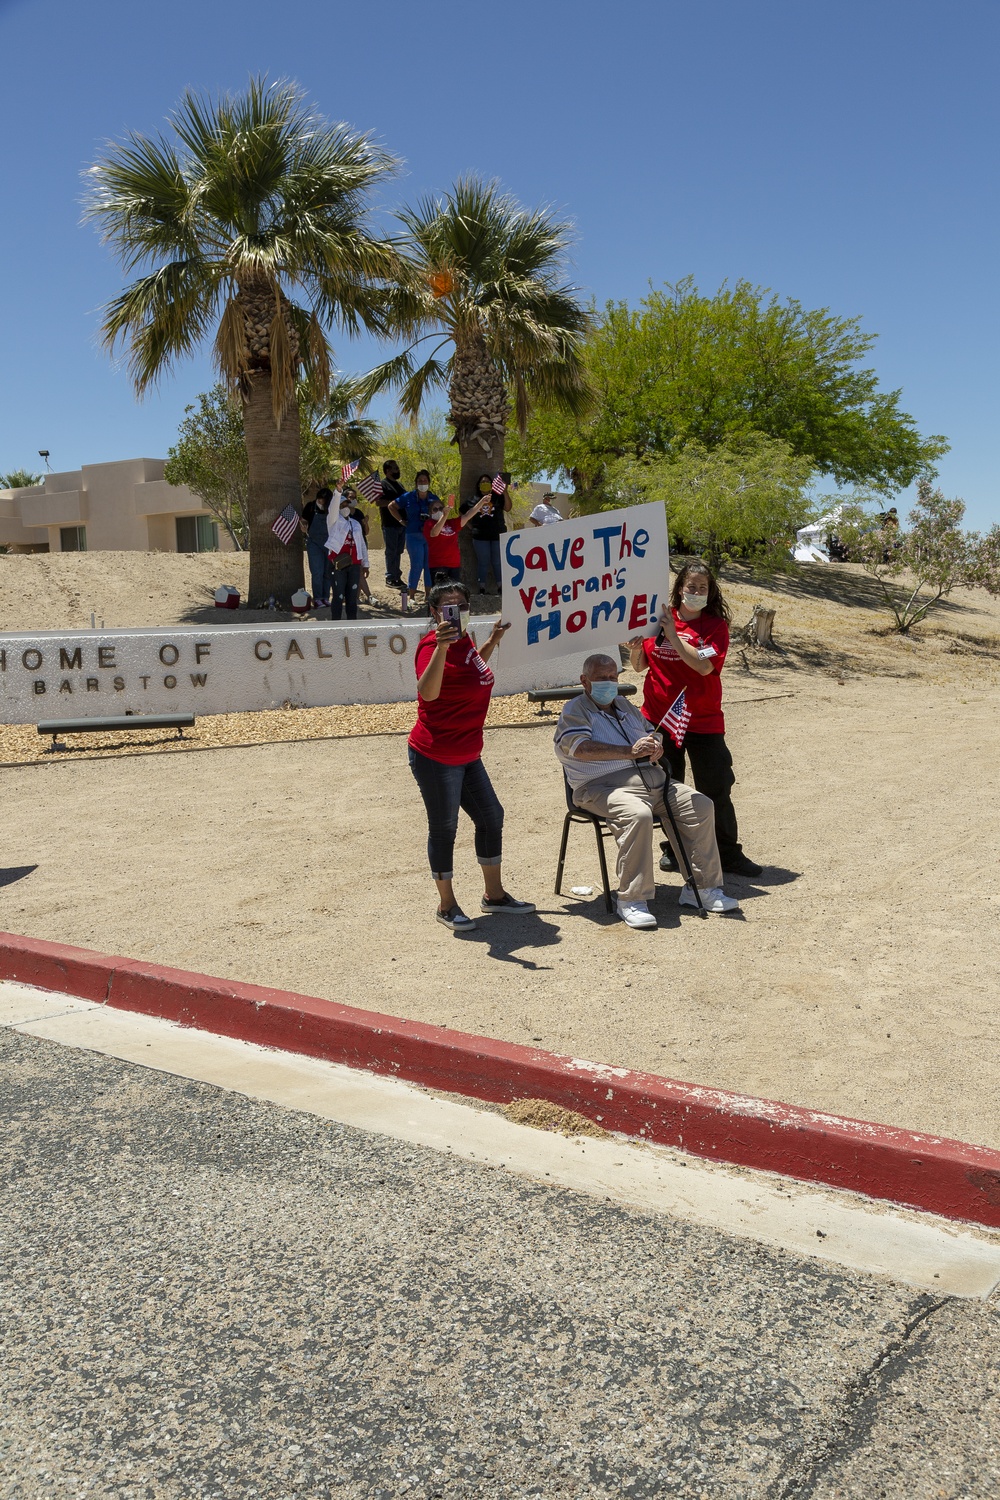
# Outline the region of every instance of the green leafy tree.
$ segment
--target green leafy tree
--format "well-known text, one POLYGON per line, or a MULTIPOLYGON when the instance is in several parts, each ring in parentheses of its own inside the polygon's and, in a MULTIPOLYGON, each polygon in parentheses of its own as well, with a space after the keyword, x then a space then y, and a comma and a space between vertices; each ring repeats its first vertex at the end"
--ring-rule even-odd
POLYGON ((810 460, 794 453, 787 443, 753 434, 740 441, 711 449, 690 441, 675 459, 620 459, 608 467, 602 492, 604 507, 635 504, 655 499, 664 500, 672 546, 703 554, 716 569, 734 555, 781 566, 787 562, 789 546, 797 529, 812 515, 812 506, 804 491, 813 469, 810 460))
POLYGON ((582 498, 600 492, 608 466, 621 458, 675 457, 694 441, 709 450, 759 433, 782 442, 817 469, 841 482, 888 493, 932 474, 935 460, 948 449, 943 437, 920 437, 913 419, 899 407, 900 392, 881 392, 875 372, 862 363, 876 340, 861 330, 859 318, 837 318, 826 309, 808 310, 792 298, 784 301, 744 280, 707 297, 688 279, 653 292, 635 309, 612 301, 589 335, 583 353, 586 376, 596 396, 590 415, 581 422, 554 408, 540 408, 530 422, 525 442, 511 454, 511 465, 535 474, 561 472, 571 479, 582 498))
POLYGON ((1000 526, 994 526, 986 536, 961 529, 966 507, 961 498, 948 499, 926 479, 918 483, 918 498, 908 518, 909 530, 903 531, 889 522, 885 513, 873 517, 868 508, 872 498, 859 497, 844 507, 837 523, 837 533, 851 561, 859 563, 879 585, 884 604, 894 620, 894 629, 905 635, 958 587, 982 588, 994 596, 1000 594, 1000 526))
POLYGON ((0 489, 14 489, 32 487, 40 484, 44 477, 40 474, 34 474, 24 469, 16 469, 0 476, 0 489))
POLYGON ((284 603, 303 580, 301 548, 281 546, 270 527, 285 505, 301 503, 297 380, 306 378, 317 400, 325 400, 331 377, 327 327, 383 329, 384 278, 395 275, 397 257, 389 244, 372 236, 367 225, 367 196, 396 166, 391 156, 345 126, 328 124, 308 108, 297 86, 254 78, 242 95, 209 100, 187 92, 171 120, 172 137, 130 134, 90 169, 87 213, 115 249, 127 275, 140 272, 103 310, 102 337, 109 350, 124 345, 137 392, 146 392, 175 360, 211 338, 220 375, 242 400, 248 469, 251 570, 248 602, 260 605, 271 593, 284 603))
POLYGON ((575 288, 561 280, 570 231, 545 210, 527 211, 495 184, 472 176, 462 179, 443 198, 428 198, 399 214, 405 231, 401 248, 403 272, 387 303, 386 321, 408 347, 365 377, 368 394, 396 388, 403 416, 416 420, 430 391, 447 390, 451 402, 447 416, 461 460, 459 495, 468 499, 481 472, 501 472, 512 402, 517 425, 523 429, 537 401, 580 414, 589 398, 579 353, 589 319, 575 288))
POLYGON ((460 492, 461 460, 451 439, 443 412, 433 411, 416 424, 400 422, 380 428, 377 449, 377 461, 379 466, 393 457, 399 463, 402 483, 411 486, 418 470, 425 468, 431 475, 433 489, 443 497, 460 492))
POLYGON ((179 428, 177 443, 169 449, 164 478, 173 485, 185 485, 198 496, 224 527, 239 550, 245 550, 250 542, 249 481, 242 402, 218 383, 210 392, 200 394, 196 404, 185 407, 185 416, 179 428))
MULTIPOLYGON (((197 405, 186 406, 176 445, 170 449, 164 475, 171 484, 186 486, 199 496, 228 532, 238 550, 249 546, 249 489, 243 403, 220 383, 210 391, 199 395, 197 405)), ((342 464, 355 459, 369 463, 374 456, 378 435, 378 423, 358 416, 351 381, 336 379, 325 401, 317 401, 304 381, 298 387, 301 493, 339 476, 342 464)))

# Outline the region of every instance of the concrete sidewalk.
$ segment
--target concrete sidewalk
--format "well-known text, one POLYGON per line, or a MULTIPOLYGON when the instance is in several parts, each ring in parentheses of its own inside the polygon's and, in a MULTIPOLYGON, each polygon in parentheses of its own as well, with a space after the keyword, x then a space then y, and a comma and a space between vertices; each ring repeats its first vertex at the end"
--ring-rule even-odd
POLYGON ((6 1030, 0 1033, 6 1173, 0 1210, 7 1270, 0 1295, 6 1346, 0 1392, 0 1495, 18 1500, 75 1495, 181 1500, 304 1497, 619 1497, 989 1497, 1000 1491, 1000 1328, 989 1304, 949 1299, 588 1197, 217 1088, 6 1030))

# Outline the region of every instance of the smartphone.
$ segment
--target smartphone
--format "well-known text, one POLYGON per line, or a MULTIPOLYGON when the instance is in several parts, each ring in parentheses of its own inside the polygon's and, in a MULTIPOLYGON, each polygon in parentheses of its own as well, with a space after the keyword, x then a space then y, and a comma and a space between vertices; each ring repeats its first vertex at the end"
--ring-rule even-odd
POLYGON ((460 606, 452 604, 443 604, 438 608, 443 622, 451 623, 461 632, 461 610, 460 606))

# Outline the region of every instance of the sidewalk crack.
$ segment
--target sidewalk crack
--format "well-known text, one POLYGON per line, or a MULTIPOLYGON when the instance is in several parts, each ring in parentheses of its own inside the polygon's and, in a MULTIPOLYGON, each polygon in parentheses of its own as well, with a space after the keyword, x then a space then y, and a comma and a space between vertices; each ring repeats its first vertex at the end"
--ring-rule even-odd
POLYGON ((848 1382, 844 1394, 841 1415, 833 1428, 806 1441, 802 1450, 790 1458, 783 1475, 779 1475, 766 1492, 766 1500, 809 1500, 823 1474, 834 1461, 855 1451, 872 1429, 882 1397, 916 1352, 929 1320, 943 1307, 956 1299, 949 1297, 934 1299, 924 1296, 918 1309, 897 1337, 889 1341, 867 1368, 848 1382))

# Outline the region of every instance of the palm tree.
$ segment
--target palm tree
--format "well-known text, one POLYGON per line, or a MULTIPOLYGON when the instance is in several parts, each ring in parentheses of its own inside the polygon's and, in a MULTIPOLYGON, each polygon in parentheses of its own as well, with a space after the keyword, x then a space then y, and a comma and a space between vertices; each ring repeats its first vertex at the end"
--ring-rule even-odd
POLYGON ((461 457, 460 497, 471 497, 479 474, 502 471, 512 395, 518 429, 524 431, 533 404, 555 404, 579 413, 589 404, 580 351, 590 321, 574 287, 560 282, 570 236, 568 225, 557 222, 547 210, 526 211, 496 183, 467 176, 442 199, 429 198, 398 215, 407 232, 400 247, 404 270, 388 297, 386 317, 396 335, 409 341, 405 350, 369 373, 361 384, 369 397, 391 387, 399 390, 401 412, 415 422, 428 391, 446 388, 451 402, 448 416, 461 457), (434 345, 426 356, 417 351, 425 342, 434 345))
POLYGON ((376 459, 379 449, 379 423, 361 415, 356 381, 338 374, 332 381, 326 397, 318 400, 304 382, 299 388, 299 414, 301 430, 300 477, 303 495, 314 484, 323 484, 338 476, 342 464, 356 460, 361 465, 370 466, 376 459))
POLYGON ((106 347, 126 346, 130 373, 140 395, 175 361, 214 333, 214 360, 224 380, 242 395, 249 479, 251 569, 248 603, 260 605, 272 594, 283 604, 302 581, 302 555, 296 539, 286 548, 272 535, 271 524, 287 504, 300 505, 297 377, 305 378, 318 402, 329 393, 331 353, 325 327, 382 329, 383 279, 396 273, 393 247, 368 233, 365 210, 370 189, 396 168, 394 158, 344 125, 332 125, 312 113, 295 84, 252 78, 245 93, 212 101, 187 92, 171 119, 175 139, 130 134, 91 168, 86 214, 97 222, 104 240, 114 245, 126 273, 143 272, 103 309, 102 337, 106 347))
POLYGON ((44 476, 40 474, 35 474, 23 469, 19 469, 0 475, 0 489, 13 489, 34 487, 42 483, 44 476))

